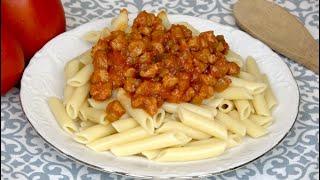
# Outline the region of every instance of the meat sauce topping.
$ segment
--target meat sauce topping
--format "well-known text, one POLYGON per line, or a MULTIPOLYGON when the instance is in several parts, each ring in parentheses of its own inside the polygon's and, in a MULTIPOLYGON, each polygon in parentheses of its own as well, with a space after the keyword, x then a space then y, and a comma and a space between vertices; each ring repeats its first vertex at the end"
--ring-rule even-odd
MULTIPOLYGON (((226 75, 234 76, 239 74, 240 68, 236 63, 226 61, 225 56, 229 48, 227 43, 222 35, 215 36, 212 30, 203 32, 193 38, 191 30, 182 25, 172 25, 170 29, 166 30, 162 24, 162 20, 151 13, 143 11, 136 16, 131 29, 131 33, 126 33, 122 31, 113 31, 110 36, 99 40, 96 45, 92 48, 91 55, 93 58, 94 72, 90 80, 92 84, 90 91, 90 95, 96 100, 103 101, 110 98, 113 89, 124 88, 131 99, 131 106, 134 108, 142 108, 149 114, 153 116, 164 102, 176 103, 187 102, 198 104, 203 100, 212 97, 215 92, 220 92, 226 89, 232 81, 226 75)), ((118 101, 107 107, 107 111, 114 121, 126 112, 118 101)))

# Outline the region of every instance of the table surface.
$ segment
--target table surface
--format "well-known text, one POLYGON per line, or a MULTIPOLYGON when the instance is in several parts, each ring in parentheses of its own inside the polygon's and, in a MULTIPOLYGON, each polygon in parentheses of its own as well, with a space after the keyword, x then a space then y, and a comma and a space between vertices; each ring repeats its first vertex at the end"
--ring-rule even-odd
MULTIPOLYGON (((203 179, 264 179, 268 180, 275 179, 318 179, 319 173, 319 76, 307 69, 282 56, 281 56, 290 68, 299 86, 301 95, 301 99, 298 118, 293 128, 282 142, 267 154, 253 162, 238 169, 203 179)), ((122 179, 133 179, 113 174, 98 171, 74 161, 68 158, 56 151, 38 136, 25 117, 21 109, 19 101, 19 90, 14 88, 4 96, 1 97, 1 179, 122 179)), ((143 10, 155 12, 164 9, 170 14, 182 14, 200 17, 237 28, 232 12, 232 8, 237 0, 206 0, 200 1, 190 0, 168 1, 162 0, 156 1, 124 0, 118 1, 96 0, 62 0, 67 20, 67 31, 92 20, 108 17, 114 17, 122 8, 126 8, 131 13, 136 13, 143 10)), ((285 8, 297 17, 311 33, 319 44, 319 0, 275 0, 276 3, 285 8)))

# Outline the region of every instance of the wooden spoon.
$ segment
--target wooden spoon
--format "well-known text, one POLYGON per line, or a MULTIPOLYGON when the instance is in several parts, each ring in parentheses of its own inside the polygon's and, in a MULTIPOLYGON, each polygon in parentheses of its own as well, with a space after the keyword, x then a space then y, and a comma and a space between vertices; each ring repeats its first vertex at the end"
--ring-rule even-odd
POLYGON ((276 4, 265 0, 239 0, 235 5, 233 10, 236 21, 240 28, 247 32, 254 37, 260 40, 279 53, 301 64, 319 74, 319 44, 314 39, 309 32, 296 18, 283 8, 276 4))

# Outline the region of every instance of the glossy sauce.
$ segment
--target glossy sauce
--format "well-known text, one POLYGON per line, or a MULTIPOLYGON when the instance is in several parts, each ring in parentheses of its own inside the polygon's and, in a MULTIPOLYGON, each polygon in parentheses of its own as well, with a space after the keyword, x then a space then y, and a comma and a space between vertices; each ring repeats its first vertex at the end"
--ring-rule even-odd
MULTIPOLYGON (((166 30, 162 24, 162 20, 151 13, 143 11, 136 18, 133 24, 131 33, 125 33, 122 31, 113 31, 110 36, 99 40, 97 44, 92 48, 91 55, 93 58, 94 72, 91 78, 92 87, 91 85, 90 95, 96 100, 103 101, 109 98, 113 89, 124 88, 132 100, 131 104, 133 108, 142 108, 152 116, 156 113, 158 109, 165 102, 177 103, 184 102, 189 102, 199 104, 205 99, 212 97, 215 92, 220 92, 226 89, 232 81, 225 75, 238 75, 240 71, 240 67, 233 62, 226 61, 225 56, 229 48, 222 35, 215 36, 213 31, 202 32, 199 36, 192 37, 192 32, 183 25, 172 25, 170 29, 166 30)), ((107 112, 111 114, 116 114, 113 119, 119 118, 121 113, 116 113, 111 109, 117 109, 117 112, 123 112, 119 106, 118 102, 116 108, 107 107, 107 112)))

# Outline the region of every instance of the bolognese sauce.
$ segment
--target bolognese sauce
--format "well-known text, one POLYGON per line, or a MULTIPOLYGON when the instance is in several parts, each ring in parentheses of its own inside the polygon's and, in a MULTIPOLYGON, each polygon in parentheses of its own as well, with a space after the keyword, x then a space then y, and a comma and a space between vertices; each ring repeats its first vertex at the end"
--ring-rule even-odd
MULTIPOLYGON (((134 108, 143 108, 146 112, 152 116, 156 113, 159 107, 165 102, 175 103, 188 102, 199 104, 205 99, 212 97, 215 92, 220 92, 226 89, 232 81, 226 75, 234 76, 239 74, 240 68, 236 63, 226 61, 225 55, 228 51, 229 47, 223 36, 219 35, 215 36, 213 31, 202 32, 197 36, 192 37, 192 32, 186 26, 172 24, 170 29, 165 29, 160 18, 156 17, 153 13, 148 13, 143 11, 135 18, 129 34, 122 31, 114 31, 107 37, 98 41, 96 45, 92 48, 91 55, 93 58, 94 72, 91 78, 92 85, 90 90, 90 94, 95 100, 102 101, 110 98, 113 89, 124 88, 131 99, 131 106, 134 108)), ((125 112, 118 101, 110 105, 107 110, 112 116, 112 121, 117 119, 125 112)))

